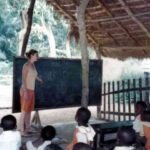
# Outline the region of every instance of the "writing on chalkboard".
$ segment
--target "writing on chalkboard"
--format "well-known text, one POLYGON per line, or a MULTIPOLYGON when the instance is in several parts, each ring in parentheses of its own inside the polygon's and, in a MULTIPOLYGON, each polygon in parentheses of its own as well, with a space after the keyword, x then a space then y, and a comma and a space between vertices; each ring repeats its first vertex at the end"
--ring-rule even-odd
MULTIPOLYGON (((56 108, 69 107, 80 106, 81 102, 82 88, 82 77, 81 60, 58 59, 40 58, 35 64, 38 74, 43 80, 44 83, 42 85, 37 82, 36 81, 35 94, 35 109, 47 109, 56 108)), ((96 105, 100 104, 101 97, 102 67, 102 61, 94 60, 90 60, 90 62, 89 69, 90 67, 89 76, 89 105, 96 105)), ((22 68, 24 64, 27 60, 24 58, 18 57, 14 59, 13 81, 13 112, 19 112, 20 110, 20 99, 19 92, 21 84, 22 78, 22 68)))

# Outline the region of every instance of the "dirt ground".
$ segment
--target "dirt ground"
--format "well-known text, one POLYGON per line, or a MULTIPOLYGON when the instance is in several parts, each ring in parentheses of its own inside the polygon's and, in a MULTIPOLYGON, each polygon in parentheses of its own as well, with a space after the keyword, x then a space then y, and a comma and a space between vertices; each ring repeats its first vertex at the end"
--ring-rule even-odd
MULTIPOLYGON (((74 127, 76 126, 76 123, 74 119, 75 114, 78 108, 76 107, 74 108, 67 108, 55 109, 43 110, 39 111, 39 116, 41 121, 41 125, 43 126, 48 125, 54 125, 57 131, 57 136, 64 138, 69 142, 71 139, 74 127)), ((12 87, 9 85, 0 85, 0 119, 5 115, 12 114, 12 110, 10 109, 3 109, 6 107, 12 107, 12 87)), ((91 109, 92 116, 90 122, 93 123, 98 123, 102 121, 98 120, 97 119, 97 107, 89 107, 90 111, 91 109)), ((19 128, 19 123, 20 125, 19 119, 20 121, 20 113, 14 113, 13 115, 17 118, 18 130, 19 128)), ((33 136, 28 138, 28 137, 23 139, 24 142, 35 138, 38 136, 39 136, 38 133, 37 134, 33 136)), ((35 113, 36 112, 32 112, 32 119, 35 113)))
MULTIPOLYGON (((74 108, 67 108, 55 109, 43 110, 39 111, 39 113, 42 125, 51 124, 59 124, 63 123, 74 122, 74 119, 75 113, 78 108, 76 107, 74 108)), ((7 107, 12 107, 12 86, 10 85, 4 85, 0 84, 0 118, 1 118, 5 115, 13 113, 11 109, 3 109, 7 107)), ((95 121, 97 114, 97 108, 95 107, 89 107, 92 113, 92 117, 95 121)), ((16 116, 16 117, 18 121, 18 126, 19 124, 19 119, 20 113, 15 113, 12 115, 16 116)), ((32 115, 33 116, 35 112, 33 112, 32 115)))

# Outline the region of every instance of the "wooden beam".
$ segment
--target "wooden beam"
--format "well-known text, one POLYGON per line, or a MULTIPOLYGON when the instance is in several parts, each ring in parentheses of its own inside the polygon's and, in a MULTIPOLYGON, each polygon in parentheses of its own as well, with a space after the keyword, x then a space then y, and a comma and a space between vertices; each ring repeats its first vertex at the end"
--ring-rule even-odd
POLYGON ((124 50, 150 50, 150 46, 145 47, 147 46, 103 46, 102 48, 104 49, 117 50, 119 49, 124 50))
MULTIPOLYGON (((116 19, 116 21, 119 20, 128 20, 132 18, 128 15, 124 15, 122 16, 112 17, 108 17, 97 19, 89 19, 85 21, 88 23, 93 22, 91 23, 104 22, 114 22, 116 19)), ((149 12, 139 13, 132 15, 135 17, 142 17, 148 15, 150 15, 150 10, 149 12)))
MULTIPOLYGON (((52 5, 63 12, 66 17, 67 15, 68 20, 69 18, 77 27, 77 21, 75 17, 71 15, 65 10, 60 6, 60 1, 59 4, 57 0, 55 0, 55 1, 52 5)), ((98 44, 95 38, 93 37, 87 32, 87 36, 88 36, 90 40, 91 38, 92 43, 94 43, 94 44, 98 45, 98 44)))
MULTIPOLYGON (((109 37, 114 41, 114 43, 118 45, 118 43, 111 35, 111 34, 105 31, 99 22, 97 22, 97 23, 99 27, 100 32, 102 29, 108 36, 109 37)), ((86 15, 86 21, 88 18, 92 19, 92 17, 88 12, 87 10, 86 15)), ((78 5, 77 1, 73 0, 71 1, 76 5, 78 5)), ((99 45, 101 44, 101 46, 104 44, 101 42, 100 41, 99 39, 99 45)), ((99 46, 98 46, 98 47, 99 47, 99 46)))
MULTIPOLYGON (((137 40, 133 38, 131 34, 129 33, 127 29, 122 26, 122 24, 115 20, 114 21, 119 27, 120 28, 121 28, 128 37, 132 39, 135 43, 136 44, 140 45, 137 40)), ((102 1, 98 0, 97 0, 98 4, 102 6, 102 8, 106 11, 109 16, 113 18, 114 17, 110 11, 108 10, 106 6, 102 1)))
POLYGON ((148 37, 150 38, 150 33, 146 27, 145 27, 143 23, 136 18, 133 13, 130 9, 126 4, 124 1, 125 0, 119 0, 119 1, 124 8, 128 14, 139 26, 145 33, 147 36, 148 37))

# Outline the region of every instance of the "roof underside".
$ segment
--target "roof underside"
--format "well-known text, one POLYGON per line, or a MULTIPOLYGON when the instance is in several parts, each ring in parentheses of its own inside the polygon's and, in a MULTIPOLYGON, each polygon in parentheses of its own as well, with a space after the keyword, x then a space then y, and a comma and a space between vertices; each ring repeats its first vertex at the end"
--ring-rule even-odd
MULTIPOLYGON (((150 0, 90 0, 90 1, 86 10, 86 26, 88 42, 92 47, 98 48, 101 54, 106 57, 111 57, 115 58, 124 59, 129 57, 140 58, 150 57, 150 0)), ((75 27, 78 31, 77 24, 76 15, 77 11, 77 7, 79 4, 79 0, 47 0, 47 3, 53 6, 56 10, 58 12, 64 16, 65 18, 69 20, 71 25, 75 27)))

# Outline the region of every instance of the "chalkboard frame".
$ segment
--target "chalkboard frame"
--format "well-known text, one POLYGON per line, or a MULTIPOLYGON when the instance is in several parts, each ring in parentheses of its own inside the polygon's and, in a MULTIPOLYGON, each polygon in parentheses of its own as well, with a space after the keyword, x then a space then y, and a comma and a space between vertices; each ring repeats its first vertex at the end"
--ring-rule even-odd
MULTIPOLYGON (((15 77, 16 79, 15 73, 16 67, 15 63, 16 65, 16 60, 17 58, 22 59, 20 58, 25 59, 26 59, 25 57, 17 56, 18 57, 14 57, 13 62, 13 91, 12 95, 13 93, 12 99, 13 103, 12 101, 12 113, 18 113, 19 111, 15 109, 15 96, 14 98, 15 94, 15 77)), ((100 91, 101 89, 100 94, 101 96, 100 96, 99 104, 95 105, 88 105, 91 106, 100 106, 101 104, 101 100, 102 96, 101 93, 102 95, 102 86, 103 72, 102 74, 103 66, 103 62, 102 60, 94 59, 90 59, 90 61, 97 61, 99 62, 101 66, 100 70, 101 74, 101 83, 100 87, 101 85, 100 91)), ((42 59, 57 60, 66 60, 81 61, 81 59, 72 58, 74 59, 68 58, 61 58, 45 57, 41 57, 38 59, 42 59)), ((64 106, 60 107, 56 107, 46 108, 48 107, 44 108, 45 107, 41 108, 36 108, 33 110, 42 110, 53 109, 64 108, 68 108, 81 107, 78 105, 73 105, 75 106, 62 107, 64 106)))

